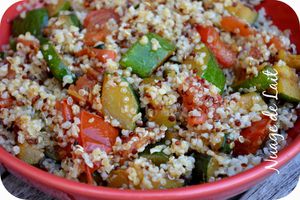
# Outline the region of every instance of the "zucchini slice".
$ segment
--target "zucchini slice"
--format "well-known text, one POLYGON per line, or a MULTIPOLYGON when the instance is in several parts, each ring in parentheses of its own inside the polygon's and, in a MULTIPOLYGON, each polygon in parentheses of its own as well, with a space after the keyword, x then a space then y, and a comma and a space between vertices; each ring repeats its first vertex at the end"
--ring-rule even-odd
POLYGON ((156 165, 156 166, 160 166, 161 164, 166 163, 169 161, 169 156, 165 154, 162 152, 156 152, 151 154, 150 151, 148 152, 144 152, 140 154, 140 156, 152 161, 152 163, 156 165))
POLYGON ((252 93, 243 94, 237 103, 238 109, 241 108, 249 112, 251 112, 251 110, 256 103, 262 107, 267 105, 259 93, 254 92, 250 92, 252 93))
POLYGON ((268 89, 273 82, 274 84, 274 81, 266 74, 276 74, 276 73, 273 68, 274 67, 268 66, 267 66, 259 72, 257 76, 252 78, 248 79, 241 83, 236 86, 232 86, 234 90, 238 90, 242 88, 247 89, 249 89, 256 86, 257 92, 262 92, 268 89))
POLYGON ((135 116, 139 113, 139 102, 137 97, 135 93, 130 85, 125 79, 118 77, 112 77, 114 75, 106 74, 104 78, 103 86, 102 91, 102 100, 103 110, 106 115, 118 120, 122 129, 130 130, 134 130, 136 126, 135 116))
POLYGON ((239 2, 238 3, 232 6, 226 7, 226 9, 230 14, 235 16, 246 21, 250 24, 251 24, 255 23, 258 17, 258 13, 254 10, 244 5, 243 3, 239 2))
POLYGON ((163 108, 159 109, 154 109, 154 115, 148 119, 151 121, 152 121, 161 126, 162 125, 166 126, 166 127, 170 128, 176 125, 176 117, 173 112, 172 114, 170 110, 168 107, 164 106, 163 108))
POLYGON ((295 70, 287 66, 281 66, 275 65, 274 67, 277 71, 279 75, 278 87, 278 91, 279 97, 280 98, 285 101, 293 103, 299 103, 300 101, 300 95, 299 78, 295 70))
POLYGON ((220 89, 221 93, 223 93, 226 81, 226 78, 221 68, 220 68, 216 59, 210 50, 203 44, 201 44, 202 48, 198 49, 195 49, 194 52, 196 54, 196 58, 194 59, 189 59, 185 60, 183 64, 187 64, 191 65, 193 70, 196 71, 197 75, 205 79, 220 89), (203 61, 197 59, 197 57, 200 57, 205 54, 204 58, 202 59, 203 61), (205 67, 204 69, 202 68, 205 67))
POLYGON ((278 55, 279 60, 281 60, 285 61, 288 66, 292 68, 295 68, 296 70, 300 70, 300 55, 294 55, 290 53, 285 50, 280 50, 278 54, 278 55))
POLYGON ((75 76, 65 64, 53 45, 48 41, 43 39, 41 39, 41 45, 42 43, 41 50, 43 56, 47 63, 50 70, 54 77, 60 81, 64 81, 64 79, 68 78, 70 84, 74 82, 75 80, 75 76))
POLYGON ((158 35, 153 33, 149 33, 142 38, 131 47, 122 57, 120 62, 121 66, 128 68, 128 67, 132 68, 133 73, 138 75, 143 78, 146 78, 150 76, 156 68, 160 66, 163 62, 171 56, 176 49, 175 45, 174 45, 169 41, 163 38, 158 35))
POLYGON ((195 167, 193 170, 193 179, 199 183, 208 182, 211 177, 214 177, 214 172, 218 169, 219 165, 217 161, 214 157, 207 155, 198 153, 194 153, 195 163, 195 167))
POLYGON ((25 18, 18 17, 13 21, 12 28, 12 33, 14 37, 17 37, 22 34, 29 32, 33 35, 38 36, 42 35, 42 30, 48 25, 48 21, 49 19, 47 10, 43 8, 39 9, 38 9, 27 12, 25 18))
POLYGON ((71 8, 71 3, 69 1, 63 0, 58 0, 57 4, 50 4, 46 6, 48 7, 46 7, 50 17, 58 16, 59 12, 63 11, 68 10, 71 8))
POLYGON ((80 28, 82 27, 81 23, 77 16, 74 14, 71 14, 67 15, 62 15, 58 18, 67 26, 74 26, 80 28))

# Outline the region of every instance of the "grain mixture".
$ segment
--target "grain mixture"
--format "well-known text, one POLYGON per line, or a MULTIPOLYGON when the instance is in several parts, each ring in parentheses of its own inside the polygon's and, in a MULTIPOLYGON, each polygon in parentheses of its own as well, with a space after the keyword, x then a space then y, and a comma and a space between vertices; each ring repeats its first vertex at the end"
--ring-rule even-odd
POLYGON ((17 7, 21 15, 13 20, 10 44, 3 47, 0 60, 0 145, 9 152, 26 162, 58 176, 94 185, 134 189, 161 189, 174 188, 214 181, 239 173, 257 165, 270 156, 269 126, 278 127, 278 151, 285 146, 287 134, 296 122, 300 99, 299 80, 296 70, 300 68, 300 57, 296 55, 296 48, 289 40, 289 31, 282 32, 269 21, 264 10, 255 11, 254 7, 260 1, 216 0, 159 0, 155 1, 123 0, 76 0, 72 1, 56 0, 47 0, 38 7, 34 0, 17 7), (278 105, 278 116, 276 120, 265 115, 268 111, 268 105, 278 105), (263 94, 278 95, 278 100, 267 98, 263 94))

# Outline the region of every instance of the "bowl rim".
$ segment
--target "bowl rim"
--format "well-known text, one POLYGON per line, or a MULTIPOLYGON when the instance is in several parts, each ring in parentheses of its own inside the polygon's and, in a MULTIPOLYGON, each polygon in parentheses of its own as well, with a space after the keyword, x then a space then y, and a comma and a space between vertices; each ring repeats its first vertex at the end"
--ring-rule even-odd
MULTIPOLYGON (((244 185, 244 189, 255 180, 265 177, 275 172, 265 168, 270 164, 265 161, 258 165, 250 169, 233 176, 225 178, 215 182, 196 185, 179 188, 163 190, 132 190, 124 189, 124 190, 99 186, 94 186, 69 180, 68 179, 56 176, 24 162, 9 153, 0 146, 0 161, 6 167, 21 174, 26 177, 55 189, 67 192, 71 194, 78 194, 89 197, 100 196, 107 199, 112 199, 118 197, 130 198, 135 195, 145 198, 150 197, 163 197, 165 200, 175 196, 182 195, 186 197, 202 197, 213 196, 217 193, 221 193, 235 189, 244 185)), ((292 141, 293 142, 280 151, 276 160, 279 163, 275 166, 278 169, 288 162, 300 152, 300 135, 292 141)))
MULTIPOLYGON (((163 190, 134 190, 110 188, 101 186, 94 186, 77 182, 53 175, 36 167, 30 165, 15 157, 0 146, 0 165, 1 163, 10 171, 16 172, 28 179, 59 191, 65 192, 69 194, 78 194, 87 197, 99 197, 106 199, 116 199, 122 197, 125 199, 129 199, 133 197, 139 199, 159 197, 162 199, 170 199, 170 197, 179 199, 183 196, 186 198, 196 198, 215 196, 221 195, 224 196, 224 194, 230 196, 230 191, 239 188, 239 191, 242 192, 258 180, 270 175, 275 172, 265 168, 270 164, 265 161, 258 165, 250 169, 230 177, 219 180, 215 182, 196 185, 179 188, 163 190)), ((294 140, 278 153, 277 163, 276 168, 279 169, 294 157, 300 152, 300 134, 294 140)), ((24 2, 18 2, 9 8, 4 15, 1 21, 1 24, 5 23, 5 16, 9 10, 24 2)), ((11 13, 10 16, 15 15, 11 13)))

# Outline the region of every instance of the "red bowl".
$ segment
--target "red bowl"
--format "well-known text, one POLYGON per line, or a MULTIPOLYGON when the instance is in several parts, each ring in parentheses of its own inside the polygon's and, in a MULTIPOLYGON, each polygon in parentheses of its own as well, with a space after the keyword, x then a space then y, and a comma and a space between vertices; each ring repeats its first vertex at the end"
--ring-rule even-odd
MULTIPOLYGON (((175 199, 173 200, 186 199, 192 200, 195 199, 225 199, 234 196, 243 192, 262 181, 275 172, 264 168, 271 164, 265 162, 245 172, 239 174, 213 183, 209 183, 182 188, 166 190, 158 190, 138 191, 122 190, 103 187, 97 187, 72 181, 55 176, 27 164, 13 156, 0 147, 0 161, 5 167, 9 171, 18 177, 31 184, 41 190, 51 195, 60 199, 71 200, 89 200, 93 199, 100 200, 117 200, 122 198, 124 200, 138 199, 145 200, 157 199, 162 200, 175 199)), ((273 0, 265 0, 263 5, 266 9, 269 16, 272 16, 277 26, 284 29, 288 28, 292 30, 292 41, 297 44, 298 49, 300 49, 300 35, 299 22, 295 13, 291 8, 284 4, 273 0)), ((289 144, 278 155, 276 168, 280 168, 300 152, 300 136, 298 131, 298 132, 289 144)), ((20 13, 16 9, 18 3, 8 9, 2 20, 0 28, 1 32, 0 37, 0 45, 7 44, 10 32, 10 27, 9 22, 20 13)))

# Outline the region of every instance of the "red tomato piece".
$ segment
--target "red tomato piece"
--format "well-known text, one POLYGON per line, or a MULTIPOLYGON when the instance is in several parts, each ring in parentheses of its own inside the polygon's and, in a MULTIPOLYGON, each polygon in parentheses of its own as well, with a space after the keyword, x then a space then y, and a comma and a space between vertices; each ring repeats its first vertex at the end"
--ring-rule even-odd
POLYGON ((92 48, 86 48, 76 54, 76 56, 81 56, 86 55, 91 58, 95 58, 99 60, 101 62, 106 63, 108 59, 110 59, 115 60, 117 56, 116 52, 112 51, 113 50, 108 50, 92 48))
POLYGON ((98 29, 103 27, 108 20, 113 18, 114 19, 118 22, 120 18, 118 14, 113 11, 115 10, 111 9, 100 9, 102 10, 98 10, 90 12, 87 16, 84 21, 84 27, 86 27, 88 29, 98 29))
POLYGON ((235 63, 236 59, 236 53, 235 53, 227 46, 223 43, 217 30, 212 26, 205 27, 203 26, 198 25, 196 28, 201 37, 202 42, 206 44, 216 57, 218 61, 224 68, 228 68, 232 67, 235 63))
POLYGON ((117 138, 119 134, 119 130, 110 125, 109 123, 105 122, 103 118, 97 115, 88 112, 83 110, 81 113, 80 138, 81 142, 86 151, 90 153, 91 152, 97 148, 104 150, 108 153, 112 151, 112 147, 115 143, 116 139, 117 138))
POLYGON ((244 137, 244 141, 242 144, 238 139, 235 143, 235 146, 233 150, 233 154, 236 155, 240 155, 255 154, 257 151, 263 144, 267 139, 269 134, 269 125, 270 127, 272 121, 270 118, 266 116, 262 116, 262 120, 255 122, 253 122, 251 126, 242 130, 240 135, 244 137))
POLYGON ((8 98, 6 99, 0 98, 0 109, 5 108, 10 108, 13 104, 14 100, 12 98, 8 98))
POLYGON ((73 119, 73 114, 71 105, 68 104, 67 99, 65 99, 61 101, 56 103, 56 109, 62 112, 63 117, 65 121, 72 121, 73 119))
POLYGON ((277 36, 273 36, 270 40, 268 44, 266 45, 271 46, 273 44, 277 50, 280 50, 285 49, 285 48, 281 41, 277 36))

